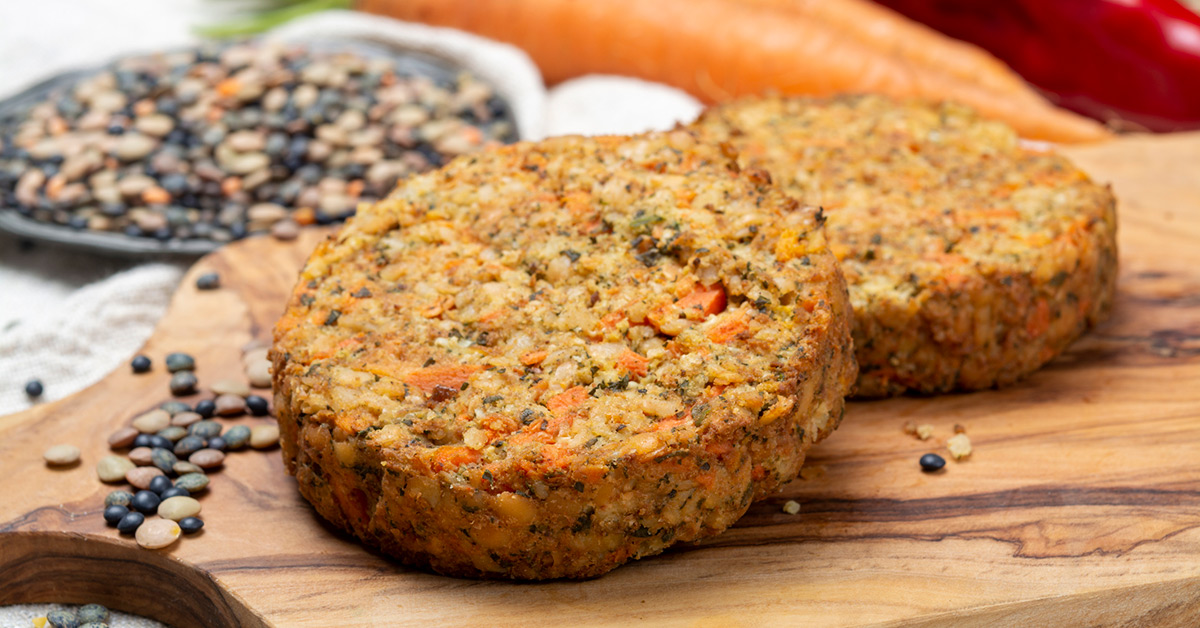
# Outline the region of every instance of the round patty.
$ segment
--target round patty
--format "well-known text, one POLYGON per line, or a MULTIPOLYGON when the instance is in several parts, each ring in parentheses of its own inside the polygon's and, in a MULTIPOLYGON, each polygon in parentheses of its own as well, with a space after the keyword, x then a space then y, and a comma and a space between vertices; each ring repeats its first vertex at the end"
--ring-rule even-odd
POLYGON ((854 338, 860 372, 853 394, 864 397, 980 389, 1012 383, 1048 362, 1110 311, 1117 267, 1115 200, 1109 189, 1092 182, 1062 156, 1024 149, 1013 131, 1001 123, 982 120, 964 106, 893 102, 883 97, 858 96, 819 100, 770 98, 746 100, 708 110, 693 127, 708 142, 729 142, 744 166, 766 168, 784 190, 805 204, 823 207, 830 246, 842 264, 855 314, 854 338))
POLYGON ((807 449, 836 427, 855 375, 848 295, 836 261, 827 247, 819 216, 777 191, 763 171, 739 171, 730 156, 683 131, 632 138, 560 138, 457 159, 440 171, 410 178, 386 200, 364 209, 335 237, 319 246, 307 263, 275 333, 274 380, 285 461, 305 497, 331 522, 403 561, 453 575, 531 579, 593 576, 680 542, 718 533, 740 518, 751 502, 796 477, 807 449))

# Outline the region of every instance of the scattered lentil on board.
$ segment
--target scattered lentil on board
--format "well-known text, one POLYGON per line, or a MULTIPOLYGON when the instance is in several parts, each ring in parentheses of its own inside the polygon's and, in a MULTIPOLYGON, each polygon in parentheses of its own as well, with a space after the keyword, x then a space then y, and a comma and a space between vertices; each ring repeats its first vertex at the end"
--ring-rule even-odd
POLYGON ((96 469, 98 478, 103 482, 110 483, 123 481, 128 473, 136 468, 135 464, 127 458, 114 455, 103 457, 97 464, 96 469))
POLYGON ((188 354, 179 352, 174 352, 167 355, 165 361, 168 372, 175 373, 181 371, 189 371, 195 369, 195 358, 188 354))
POLYGON ((261 358, 247 363, 245 371, 246 376, 251 386, 255 388, 266 389, 271 387, 271 364, 267 359, 261 358))
POLYGON ((202 491, 207 488, 209 481, 208 477, 202 473, 188 473, 178 477, 175 481, 175 486, 186 489, 190 493, 194 494, 202 491))
POLYGON ((173 450, 177 457, 181 457, 185 458, 205 447, 205 438, 194 435, 188 435, 178 441, 173 450))
POLYGON ((215 449, 209 448, 198 450, 189 456, 187 461, 206 470, 213 469, 219 467, 223 464, 225 457, 224 453, 215 449))
POLYGON ((81 453, 78 447, 68 444, 60 444, 49 447, 43 454, 43 458, 49 466, 65 466, 73 464, 79 461, 81 453))
POLYGON ((264 449, 272 447, 278 444, 280 432, 278 426, 273 425, 260 425, 251 429, 249 440, 251 447, 258 449, 264 449))
POLYGON ((922 470, 926 472, 933 472, 941 470, 945 465, 945 459, 938 455, 931 453, 927 453, 922 456, 919 461, 919 464, 922 470))
POLYGON ((220 243, 268 230, 280 239, 292 238, 303 222, 291 219, 314 211, 317 225, 342 219, 353 213, 357 203, 382 198, 403 176, 439 166, 452 155, 516 139, 507 105, 486 85, 465 72, 447 82, 402 71, 396 55, 383 49, 339 50, 242 41, 124 59, 47 95, 45 100, 0 121, 0 204, 36 221, 162 240, 206 240, 220 243), (342 182, 344 191, 319 194, 315 183, 326 178, 342 182))
POLYGON ((222 430, 222 425, 214 420, 206 419, 193 424, 188 429, 190 435, 206 439, 219 435, 222 430))
POLYGON ((199 501, 189 496, 176 496, 163 500, 158 506, 157 513, 160 517, 174 521, 178 521, 184 518, 197 515, 201 510, 201 505, 199 501))
POLYGON ((137 429, 130 426, 126 426, 118 429, 109 436, 108 441, 110 448, 114 450, 128 448, 134 441, 140 432, 137 429))
MULTIPOLYGON (((214 383, 210 386, 210 390, 217 395, 230 395, 243 398, 250 394, 250 386, 240 379, 222 379, 214 383)), ((213 401, 219 405, 220 397, 213 401)))
POLYGON ((161 500, 158 494, 150 490, 141 490, 136 493, 131 503, 132 509, 145 514, 151 514, 156 512, 161 500))
POLYGON ((133 495, 127 491, 121 490, 114 490, 107 495, 104 502, 105 506, 110 506, 114 505, 127 506, 131 503, 133 495))
POLYGON ((214 290, 220 287, 220 275, 215 272, 210 272, 199 275, 195 282, 196 288, 203 291, 214 290))
POLYGON ((187 435, 187 428, 175 425, 171 425, 159 431, 154 435, 164 438, 173 443, 178 441, 187 435))
POLYGON ((106 506, 103 512, 103 517, 107 524, 111 526, 116 526, 119 521, 125 517, 129 512, 129 508, 125 505, 118 505, 117 504, 106 506))
POLYGON ((128 459, 138 466, 147 466, 152 464, 153 462, 152 448, 148 446, 139 446, 131 450, 128 454, 128 459))
POLYGON ((171 487, 163 491, 160 496, 164 500, 179 496, 190 496, 190 492, 183 488, 172 486, 171 487))
POLYGON ((149 490, 161 496, 163 492, 173 486, 171 480, 165 475, 153 477, 148 487, 149 490))
POLYGON ((170 400, 162 403, 159 407, 173 417, 178 414, 184 412, 192 411, 192 407, 186 403, 178 400, 170 400))
POLYGON ((144 466, 132 469, 127 472, 125 478, 128 483, 139 489, 145 490, 149 488, 150 482, 153 477, 164 474, 162 470, 156 467, 150 466, 144 466))
POLYGON ((257 395, 250 395, 245 398, 245 404, 248 411, 255 416, 266 416, 269 412, 269 402, 264 397, 257 395))
POLYGON ((118 522, 117 527, 118 531, 122 534, 132 534, 141 526, 145 519, 144 515, 139 512, 130 512, 118 522))
MULTIPOLYGON (((243 415, 246 409, 245 399, 241 396, 234 394, 221 394, 215 398, 216 415, 224 417, 231 417, 243 415)), ((247 393, 249 392, 247 387, 247 393)))
POLYGON ((175 521, 160 518, 146 521, 136 530, 135 539, 140 546, 149 549, 157 549, 164 548, 174 543, 181 534, 181 528, 175 521))
POLYGON ((191 517, 186 517, 177 521, 184 534, 192 534, 201 530, 204 526, 204 522, 197 517, 193 516, 191 517))
POLYGON ((136 355, 131 361, 131 368, 134 374, 141 374, 149 372, 152 367, 152 362, 150 358, 144 355, 136 355))
POLYGON ((195 407, 195 413, 204 418, 210 418, 214 415, 216 410, 214 401, 206 399, 198 402, 195 407))
POLYGON ((131 421, 131 426, 140 432, 146 434, 154 434, 170 425, 171 415, 167 412, 160 409, 156 409, 138 416, 131 421))
POLYGON ((195 375, 190 371, 179 371, 174 374, 169 383, 169 388, 171 393, 176 396, 184 396, 189 395, 195 392, 198 381, 195 375))
POLYGON ((251 434, 250 428, 244 425, 237 425, 231 427, 223 436, 228 450, 237 450, 246 446, 249 441, 251 434))
POLYGON ((170 473, 174 464, 179 460, 172 451, 166 448, 157 447, 152 449, 152 464, 161 470, 165 473, 170 473))

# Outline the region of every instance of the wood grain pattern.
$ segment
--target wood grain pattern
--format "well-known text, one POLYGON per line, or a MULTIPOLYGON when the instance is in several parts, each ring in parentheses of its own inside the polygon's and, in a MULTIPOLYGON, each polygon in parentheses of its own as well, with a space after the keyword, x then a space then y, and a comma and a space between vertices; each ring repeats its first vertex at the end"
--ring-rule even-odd
MULTIPOLYGON (((0 602, 95 601, 183 626, 300 626, 406 624, 568 625, 649 623, 666 626, 864 626, 1123 625, 1193 626, 1200 622, 1200 171, 1200 134, 1164 138, 1127 138, 1105 146, 1071 149, 1070 154, 1099 180, 1112 182, 1120 199, 1121 274, 1114 318, 1031 379, 1011 389, 933 398, 909 398, 852 404, 841 429, 814 451, 804 476, 773 498, 754 505, 737 526, 716 538, 631 564, 592 581, 527 584, 457 580, 410 570, 372 554, 326 528, 298 495, 276 452, 232 454, 203 501, 206 530, 163 552, 143 551, 104 526, 99 514, 108 488, 96 481, 92 470, 110 430, 166 398, 166 373, 135 376, 123 368, 72 398, 0 419, 0 472, 7 482, 0 508, 0 602), (916 459, 951 435, 953 424, 964 424, 976 450, 971 458, 933 476, 918 472, 916 459), (84 449, 85 464, 62 471, 47 470, 39 459, 46 445, 69 439, 84 449), (901 431, 906 420, 935 425, 935 441, 919 442, 901 431), (800 515, 785 515, 780 506, 790 498, 802 503, 800 515)), ((226 248, 196 264, 145 351, 154 357, 181 349, 197 355, 201 384, 240 372, 241 346, 265 337, 315 236, 290 245, 255 239, 226 248), (191 285, 196 273, 221 271, 225 288, 200 294, 191 285)))

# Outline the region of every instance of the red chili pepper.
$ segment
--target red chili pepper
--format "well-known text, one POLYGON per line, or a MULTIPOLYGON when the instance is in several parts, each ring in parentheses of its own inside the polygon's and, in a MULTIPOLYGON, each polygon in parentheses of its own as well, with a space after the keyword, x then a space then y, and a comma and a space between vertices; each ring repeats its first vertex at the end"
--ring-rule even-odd
POLYGON ((925 23, 953 37, 975 43, 1000 58, 1059 105, 1121 128, 1169 131, 1200 129, 1200 16, 1174 0, 876 0, 907 16, 925 23))

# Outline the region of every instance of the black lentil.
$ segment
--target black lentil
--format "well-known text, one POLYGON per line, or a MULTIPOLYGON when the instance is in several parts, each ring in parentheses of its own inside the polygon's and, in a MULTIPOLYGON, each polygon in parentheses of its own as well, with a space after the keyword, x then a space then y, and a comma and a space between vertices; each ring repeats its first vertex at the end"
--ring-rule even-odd
POLYGON ((160 493, 160 498, 164 501, 172 497, 181 496, 190 496, 190 492, 182 487, 171 486, 160 493))
POLYGON ((152 367, 152 362, 150 358, 144 355, 136 355, 131 362, 131 366, 133 373, 138 374, 146 373, 150 371, 152 367))
POLYGON ((224 452, 228 447, 226 440, 219 436, 214 436, 216 437, 209 438, 207 442, 207 448, 224 452))
POLYGON ((245 398, 246 407, 253 416, 266 416, 269 411, 269 402, 261 396, 257 395, 250 395, 245 398))
POLYGON ((919 464, 922 470, 926 472, 932 472, 940 470, 945 466, 945 459, 938 455, 933 453, 927 453, 922 456, 919 461, 919 464))
POLYGON ((173 485, 170 479, 164 475, 153 477, 149 484, 149 490, 161 496, 165 491, 173 487, 173 485))
POLYGON ((202 400, 197 403, 195 407, 195 412, 204 418, 211 418, 215 413, 216 408, 214 400, 202 400))
POLYGON ((200 290, 213 290, 220 287, 220 275, 215 272, 210 272, 200 275, 195 282, 196 288, 200 290))
POLYGON ((36 379, 34 379, 27 382, 24 387, 25 394, 31 398, 38 398, 44 393, 44 387, 41 381, 36 379))
POLYGON ((142 513, 149 514, 155 513, 161 501, 160 496, 154 492, 149 490, 140 490, 135 494, 131 504, 133 509, 142 513))
POLYGON ((129 508, 123 505, 110 505, 105 508, 103 512, 103 517, 107 524, 111 526, 116 526, 129 512, 129 508))
POLYGON ((199 531, 204 526, 204 522, 197 517, 185 517, 177 522, 184 534, 191 534, 199 531))
POLYGON ((169 450, 173 448, 173 444, 170 440, 156 434, 149 437, 149 446, 152 448, 160 448, 169 450))
POLYGON ((147 447, 151 447, 153 435, 147 434, 139 434, 134 440, 131 445, 131 448, 147 447))
POLYGON ((117 527, 118 531, 122 534, 133 534, 137 529, 143 523, 145 518, 143 514, 139 512, 130 512, 118 522, 117 527))

